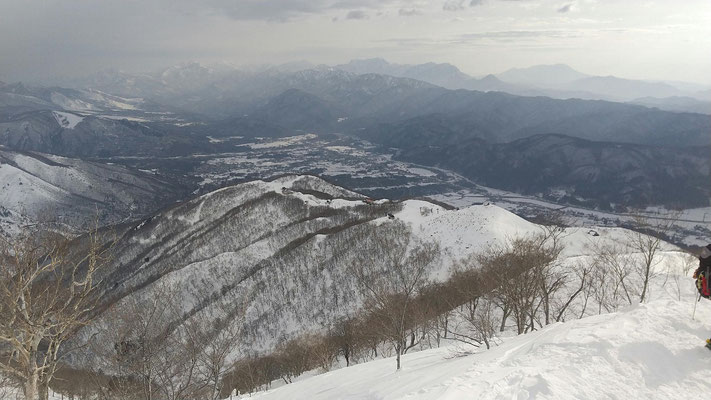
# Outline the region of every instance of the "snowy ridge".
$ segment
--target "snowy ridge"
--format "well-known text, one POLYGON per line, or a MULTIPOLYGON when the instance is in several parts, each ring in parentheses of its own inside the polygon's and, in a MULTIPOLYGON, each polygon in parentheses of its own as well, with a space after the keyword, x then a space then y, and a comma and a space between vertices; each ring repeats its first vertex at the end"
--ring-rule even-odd
POLYGON ((54 214, 61 215, 62 223, 71 226, 91 221, 86 215, 95 215, 97 210, 105 215, 105 223, 114 222, 131 215, 137 215, 154 210, 156 204, 175 194, 175 189, 169 184, 153 176, 121 167, 56 156, 25 152, 16 152, 0 147, 0 208, 7 210, 7 221, 0 226, 0 234, 4 231, 14 231, 22 221, 38 221, 49 209, 54 214))
POLYGON ((355 251, 354 243, 346 239, 374 217, 367 215, 372 209, 359 200, 327 200, 308 193, 331 196, 356 195, 311 176, 287 176, 268 182, 256 181, 218 190, 172 208, 129 227, 115 247, 118 255, 105 280, 108 286, 105 298, 129 300, 130 296, 148 297, 163 284, 172 284, 184 291, 182 306, 187 314, 216 306, 246 291, 256 291, 249 313, 251 324, 249 337, 245 338, 255 351, 268 351, 284 336, 291 336, 322 327, 333 314, 343 315, 354 301, 353 293, 343 292, 343 304, 334 304, 332 309, 318 310, 312 306, 321 301, 326 289, 320 286, 344 274, 346 265, 331 259, 331 254, 343 251, 351 258, 355 251), (161 276, 159 280, 145 287, 146 281, 155 275, 161 276), (324 278, 313 278, 313 274, 319 274, 324 278))
POLYGON ((84 120, 84 118, 75 114, 69 113, 67 112, 53 111, 53 114, 57 122, 62 128, 67 129, 73 129, 80 123, 84 120))
MULTIPOLYGON (((119 241, 115 246, 117 256, 110 267, 105 270, 105 300, 119 305, 132 299, 152 298, 164 283, 182 290, 180 306, 186 318, 197 313, 206 312, 225 304, 235 307, 235 298, 249 293, 251 302, 247 310, 244 335, 240 344, 257 354, 269 353, 279 342, 310 332, 320 332, 337 318, 353 314, 362 304, 354 279, 347 269, 360 252, 378 252, 383 250, 376 234, 389 234, 397 224, 409 225, 414 239, 438 242, 443 250, 442 260, 432 274, 433 279, 447 279, 453 264, 493 243, 543 232, 542 228, 496 206, 476 206, 459 210, 447 210, 435 204, 417 200, 394 203, 384 200, 371 201, 360 200, 351 192, 310 176, 286 176, 269 182, 256 181, 220 189, 171 208, 149 218, 116 228, 119 241)), ((590 255, 588 247, 593 241, 618 242, 624 238, 624 230, 598 229, 599 236, 593 238, 585 229, 572 228, 565 232, 566 256, 572 260, 590 255)), ((87 337, 94 333, 89 329, 83 333, 87 337)), ((671 245, 664 250, 676 251, 671 245)))
MULTIPOLYGON (((510 239, 528 237, 545 232, 543 227, 528 221, 500 207, 493 205, 476 205, 461 209, 448 211, 439 206, 423 201, 412 200, 403 202, 403 209, 395 215, 412 226, 414 234, 424 241, 437 241, 445 252, 445 255, 450 263, 460 260, 474 253, 481 252, 490 246, 510 239), (422 216, 423 212, 430 214, 422 216)), ((627 239, 628 230, 620 228, 594 227, 594 232, 599 236, 592 236, 590 227, 572 227, 565 229, 561 236, 564 249, 561 257, 568 259, 579 257, 589 257, 594 255, 593 245, 624 243, 627 239)), ((680 251, 677 247, 663 242, 661 250, 672 253, 680 251)))
POLYGON ((703 347, 704 339, 711 335, 711 302, 701 301, 696 311, 696 320, 691 319, 694 296, 691 280, 686 278, 686 293, 681 301, 669 298, 659 299, 615 313, 555 324, 530 334, 515 337, 490 350, 462 357, 455 356, 460 350, 454 347, 446 347, 404 355, 404 370, 395 373, 393 359, 378 360, 326 373, 269 391, 246 397, 262 400, 308 399, 312 400, 367 399, 391 400, 528 399, 693 399, 711 392, 711 352, 703 347))

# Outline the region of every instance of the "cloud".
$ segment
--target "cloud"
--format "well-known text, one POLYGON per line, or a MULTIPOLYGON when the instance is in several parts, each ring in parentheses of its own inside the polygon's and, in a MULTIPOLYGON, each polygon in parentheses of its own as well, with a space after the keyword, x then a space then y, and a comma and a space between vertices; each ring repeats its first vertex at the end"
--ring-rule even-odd
POLYGON ((558 9, 557 8, 557 12, 562 13, 567 13, 572 10, 573 4, 571 3, 569 4, 564 5, 558 9))
POLYGON ((345 18, 348 20, 364 20, 369 18, 368 14, 361 10, 355 10, 348 12, 345 18))
POLYGON ((460 42, 475 41, 485 39, 501 42, 508 42, 529 39, 543 38, 556 39, 566 39, 580 37, 582 32, 571 30, 538 30, 534 31, 528 30, 512 30, 510 31, 496 31, 482 32, 459 35, 455 41, 456 42, 460 42))
MULTIPOLYGON (((467 4, 467 0, 446 0, 443 5, 443 10, 448 11, 457 11, 464 10, 467 4)), ((468 0, 468 6, 471 7, 479 6, 483 4, 485 0, 468 0)))
POLYGON ((179 9, 187 13, 203 13, 207 10, 214 15, 223 15, 236 20, 253 20, 288 21, 300 16, 316 14, 325 14, 335 10, 377 10, 390 5, 402 3, 402 0, 206 0, 202 2, 197 2, 193 0, 157 0, 165 4, 165 8, 179 9))
POLYGON ((398 14, 401 16, 410 17, 408 16, 413 16, 422 15, 422 14, 419 10, 412 8, 414 9, 399 9, 398 14))
MULTIPOLYGON (((270 0, 252 1, 254 0, 239 1, 217 0, 209 0, 202 5, 209 7, 214 14, 221 14, 237 20, 287 20, 301 14, 312 14, 320 12, 333 6, 334 4, 326 0, 296 0, 290 1, 270 0)), ((193 2, 185 0, 178 0, 179 7, 188 9, 198 7, 193 2)))
POLYGON ((443 6, 443 10, 448 11, 459 11, 464 9, 465 7, 464 6, 465 0, 448 0, 444 2, 443 6))

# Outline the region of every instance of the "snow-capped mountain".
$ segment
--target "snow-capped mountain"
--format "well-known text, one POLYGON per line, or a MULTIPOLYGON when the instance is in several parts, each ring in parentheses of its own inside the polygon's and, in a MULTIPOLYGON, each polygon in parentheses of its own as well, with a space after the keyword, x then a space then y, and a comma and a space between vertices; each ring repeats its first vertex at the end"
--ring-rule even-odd
POLYGON ((96 222, 102 224, 118 222, 125 219, 132 219, 146 214, 179 197, 181 192, 178 187, 157 175, 128 169, 123 167, 39 153, 10 151, 0 145, 0 234, 12 234, 25 224, 40 222, 54 224, 69 230, 87 227, 96 222))
POLYGON ((21 83, 16 83, 10 85, 0 86, 0 120, 16 118, 24 113, 32 111, 48 110, 89 115, 111 119, 123 119, 142 122, 155 121, 170 123, 179 123, 183 121, 178 114, 184 114, 172 108, 138 97, 122 97, 92 88, 84 89, 72 89, 52 86, 48 87, 27 86, 21 83))
POLYGON ((79 90, 56 87, 37 87, 27 86, 21 83, 6 85, 0 88, 0 104, 4 106, 14 98, 22 97, 29 100, 33 98, 37 109, 46 109, 47 105, 55 109, 82 112, 95 112, 117 110, 135 110, 142 106, 144 99, 136 98, 124 98, 95 90, 79 90))
POLYGON ((84 157, 133 156, 141 154, 155 155, 167 152, 172 155, 198 151, 207 143, 207 139, 191 137, 176 127, 163 124, 149 124, 142 120, 137 121, 124 118, 117 119, 106 116, 97 116, 86 113, 63 111, 38 110, 25 112, 0 121, 0 144, 14 150, 25 151, 34 151, 71 157, 84 157))
POLYGON ((352 60, 349 63, 335 66, 335 68, 358 74, 366 74, 371 73, 410 78, 430 83, 450 89, 461 89, 477 80, 465 74, 453 65, 449 64, 428 63, 416 65, 406 65, 390 63, 381 58, 352 60))
POLYGON ((525 96, 543 96, 560 99, 577 98, 595 100, 622 101, 631 101, 638 97, 656 97, 666 101, 658 101, 656 106, 664 110, 684 112, 699 112, 696 104, 674 102, 674 96, 686 96, 699 100, 703 99, 703 95, 697 92, 698 86, 675 82, 669 83, 624 79, 611 76, 592 76, 578 71, 565 64, 545 65, 537 65, 525 68, 513 68, 495 75, 491 74, 481 78, 476 78, 462 72, 456 67, 450 64, 429 63, 413 65, 407 65, 390 63, 380 57, 373 59, 353 60, 346 64, 338 65, 334 68, 359 74, 372 73, 416 79, 449 89, 462 89, 482 91, 496 91, 525 96))

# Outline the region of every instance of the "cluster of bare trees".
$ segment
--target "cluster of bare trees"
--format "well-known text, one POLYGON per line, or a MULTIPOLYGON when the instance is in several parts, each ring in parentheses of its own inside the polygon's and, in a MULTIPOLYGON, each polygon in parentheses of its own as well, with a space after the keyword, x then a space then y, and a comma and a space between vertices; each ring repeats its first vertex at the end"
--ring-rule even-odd
POLYGON ((227 389, 223 387, 224 379, 233 361, 232 357, 240 338, 244 306, 238 302, 221 303, 189 315, 182 309, 181 302, 185 295, 177 287, 161 284, 149 294, 131 296, 114 305, 104 313, 101 332, 97 333, 92 344, 93 354, 98 355, 101 372, 114 377, 107 383, 102 379, 96 379, 95 394, 99 399, 117 399, 216 400, 222 397, 227 389))
MULTIPOLYGON (((626 231, 624 236, 625 240, 620 242, 602 242, 592 245, 593 261, 590 265, 577 267, 579 272, 585 277, 581 286, 581 290, 584 300, 579 316, 585 316, 590 301, 597 306, 597 313, 616 311, 619 307, 647 301, 652 287, 651 283, 664 273, 666 281, 670 279, 676 284, 676 292, 680 299, 680 273, 691 270, 696 259, 689 255, 684 260, 684 265, 677 271, 663 271, 658 267, 662 259, 660 255, 664 242, 661 238, 669 235, 678 219, 679 213, 671 213, 655 219, 636 215, 631 229, 626 231)), ((661 282, 665 288, 667 282, 661 282)))
POLYGON ((359 254, 348 270, 355 278, 365 305, 360 313, 351 318, 339 320, 324 334, 309 336, 308 340, 292 341, 281 350, 267 357, 243 360, 232 376, 232 383, 241 390, 255 390, 277 379, 287 382, 300 373, 317 368, 328 369, 340 359, 347 365, 380 356, 395 356, 397 369, 401 366, 401 355, 413 348, 438 346, 442 339, 464 342, 470 345, 491 347, 500 332, 510 328, 520 334, 532 331, 552 323, 585 316, 588 304, 598 304, 598 312, 615 310, 615 305, 643 301, 649 296, 649 282, 654 279, 662 241, 638 231, 628 233, 625 242, 592 246, 592 256, 564 265, 561 260, 563 229, 557 225, 549 225, 538 235, 522 238, 514 238, 489 248, 457 266, 449 279, 443 282, 429 282, 430 268, 435 265, 440 254, 436 245, 425 243, 412 243, 406 228, 394 225, 384 238, 374 232, 361 240, 374 240, 382 244, 383 252, 359 254))
POLYGON ((457 267, 451 279, 444 283, 443 293, 450 310, 444 312, 449 321, 444 331, 450 338, 476 346, 485 345, 488 349, 497 333, 505 330, 509 321, 513 321, 517 333, 521 334, 563 319, 566 309, 581 292, 577 290, 561 296, 562 292, 574 278, 574 272, 560 268, 559 262, 562 246, 559 239, 563 231, 556 228, 550 228, 543 234, 531 237, 512 239, 500 245, 491 247, 457 267))
POLYGON ((239 340, 244 305, 236 302, 189 315, 181 310, 181 292, 171 287, 160 287, 146 297, 130 296, 105 311, 102 318, 87 331, 96 333, 89 338, 77 333, 95 319, 100 304, 102 267, 108 264, 112 243, 94 231, 77 241, 70 241, 60 236, 37 232, 0 242, 0 390, 1 398, 17 388, 27 400, 46 399, 51 386, 68 387, 67 394, 83 393, 97 399, 219 399, 224 393, 224 378, 233 361, 230 357, 239 340), (100 368, 93 371, 73 371, 62 362, 80 349, 95 356, 100 368), (59 377, 82 377, 71 386, 55 380, 59 377))
POLYGON ((415 338, 411 328, 414 324, 413 317, 417 316, 413 307, 417 296, 428 281, 431 268, 439 255, 439 247, 433 243, 416 244, 414 248, 409 248, 410 236, 404 227, 400 232, 376 238, 387 250, 379 259, 368 253, 361 253, 355 260, 350 269, 364 297, 364 309, 370 320, 370 324, 382 339, 389 342, 395 350, 397 369, 401 368, 401 355, 414 346, 415 338), (410 344, 408 344, 408 336, 410 336, 410 344))
POLYGON ((236 362, 232 367, 225 381, 225 386, 240 393, 248 393, 269 388, 274 381, 282 381, 286 383, 291 383, 293 379, 308 371, 316 369, 329 370, 334 364, 339 353, 334 338, 321 334, 308 334, 298 338, 283 342, 271 354, 260 356, 248 356, 236 362))
POLYGON ((21 387, 26 399, 31 400, 46 398, 49 385, 59 366, 61 359, 73 350, 65 346, 68 339, 81 327, 88 323, 98 299, 96 274, 98 269, 105 264, 108 250, 95 232, 89 233, 85 242, 87 247, 80 256, 73 252, 69 241, 61 236, 43 232, 29 232, 11 241, 0 240, 0 373, 21 387))
POLYGON ((566 272, 557 267, 562 248, 559 240, 562 230, 550 229, 545 234, 530 238, 512 240, 501 246, 493 247, 462 264, 446 282, 430 282, 432 268, 440 259, 440 249, 433 243, 414 243, 406 226, 395 225, 381 237, 376 231, 367 240, 377 241, 386 250, 375 253, 360 253, 348 270, 354 277, 363 301, 363 308, 356 316, 336 321, 327 332, 288 342, 268 356, 247 358, 239 362, 231 375, 230 384, 242 392, 267 387, 272 381, 280 379, 287 383, 303 372, 318 368, 327 370, 340 359, 348 367, 351 363, 376 357, 394 355, 397 369, 402 365, 401 356, 412 348, 437 346, 443 338, 458 340, 477 346, 484 345, 489 347, 496 334, 506 328, 507 320, 513 320, 519 334, 562 319, 564 312, 581 291, 574 292, 562 303, 557 295, 575 275, 574 271, 566 272))

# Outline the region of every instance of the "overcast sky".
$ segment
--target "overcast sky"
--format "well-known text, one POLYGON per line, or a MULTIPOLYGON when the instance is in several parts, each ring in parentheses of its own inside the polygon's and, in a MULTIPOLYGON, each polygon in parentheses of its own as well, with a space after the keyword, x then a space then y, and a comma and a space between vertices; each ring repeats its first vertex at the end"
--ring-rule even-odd
POLYGON ((242 65, 308 60, 314 63, 337 64, 357 58, 381 57, 396 63, 448 62, 475 76, 501 72, 509 68, 542 64, 565 63, 583 72, 599 75, 614 75, 629 78, 679 80, 711 84, 711 0, 435 0, 123 0, 0 0, 0 81, 34 80, 56 76, 72 76, 109 68, 131 71, 148 71, 186 61, 198 61, 206 64, 220 62, 242 65))

